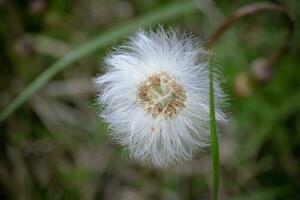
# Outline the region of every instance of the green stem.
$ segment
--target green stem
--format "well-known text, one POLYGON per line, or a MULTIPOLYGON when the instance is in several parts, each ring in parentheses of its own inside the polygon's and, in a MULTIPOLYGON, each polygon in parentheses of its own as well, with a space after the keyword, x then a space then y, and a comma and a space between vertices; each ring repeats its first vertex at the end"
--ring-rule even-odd
POLYGON ((169 5, 160 9, 154 11, 141 17, 133 20, 110 30, 106 32, 78 47, 68 54, 61 59, 57 61, 43 72, 32 82, 28 85, 16 99, 1 111, 0 116, 0 122, 4 121, 8 117, 18 108, 40 89, 43 86, 57 74, 65 68, 76 61, 96 51, 101 48, 110 44, 123 37, 123 36, 132 32, 139 28, 144 27, 149 25, 167 20, 182 15, 187 12, 197 11, 197 7, 193 1, 187 1, 185 2, 177 2, 169 5))
POLYGON ((218 140, 216 123, 215 114, 215 110, 214 91, 214 87, 213 82, 214 84, 213 71, 213 66, 209 66, 209 93, 210 113, 210 130, 211 150, 212 161, 213 175, 213 179, 212 198, 213 200, 217 200, 218 199, 218 195, 220 179, 220 170, 219 155, 219 151, 218 140))

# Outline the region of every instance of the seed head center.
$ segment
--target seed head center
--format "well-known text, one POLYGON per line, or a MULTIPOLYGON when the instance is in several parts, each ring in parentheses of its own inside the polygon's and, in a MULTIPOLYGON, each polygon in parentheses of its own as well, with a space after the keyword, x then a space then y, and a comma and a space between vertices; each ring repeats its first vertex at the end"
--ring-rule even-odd
POLYGON ((138 98, 141 103, 144 107, 147 112, 151 114, 153 118, 155 118, 160 115, 166 118, 171 118, 177 115, 180 110, 185 107, 186 94, 181 85, 172 77, 165 72, 161 72, 152 74, 144 81, 139 85, 138 90, 138 98))

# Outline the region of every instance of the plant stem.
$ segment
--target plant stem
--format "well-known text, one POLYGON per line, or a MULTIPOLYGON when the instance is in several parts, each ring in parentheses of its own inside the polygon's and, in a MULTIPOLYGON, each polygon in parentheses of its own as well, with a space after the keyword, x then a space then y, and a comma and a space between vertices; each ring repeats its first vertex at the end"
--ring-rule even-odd
POLYGON ((218 198, 218 194, 220 179, 220 174, 219 151, 218 140, 216 123, 215 114, 215 110, 214 91, 214 87, 213 82, 214 84, 213 77, 213 66, 209 66, 209 93, 210 113, 210 131, 211 151, 212 162, 213 174, 213 179, 212 198, 213 200, 217 200, 218 198))

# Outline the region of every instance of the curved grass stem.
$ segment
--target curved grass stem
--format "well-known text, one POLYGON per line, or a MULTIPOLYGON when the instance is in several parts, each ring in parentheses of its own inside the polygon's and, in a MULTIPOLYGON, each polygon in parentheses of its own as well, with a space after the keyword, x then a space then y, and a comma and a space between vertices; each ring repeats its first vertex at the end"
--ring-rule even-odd
MULTIPOLYGON (((281 47, 270 56, 268 58, 266 65, 270 67, 279 60, 280 57, 286 53, 294 31, 294 26, 293 21, 285 9, 279 5, 270 3, 254 3, 242 7, 233 12, 230 16, 228 16, 209 39, 206 45, 207 48, 210 49, 222 35, 240 19, 246 16, 252 15, 266 11, 267 11, 282 15, 287 25, 288 30, 281 47)), ((217 200, 220 180, 220 173, 219 152, 218 139, 216 122, 215 115, 214 89, 213 82, 213 66, 210 66, 209 73, 209 87, 210 109, 210 131, 211 147, 211 151, 213 171, 213 180, 212 199, 217 200)))

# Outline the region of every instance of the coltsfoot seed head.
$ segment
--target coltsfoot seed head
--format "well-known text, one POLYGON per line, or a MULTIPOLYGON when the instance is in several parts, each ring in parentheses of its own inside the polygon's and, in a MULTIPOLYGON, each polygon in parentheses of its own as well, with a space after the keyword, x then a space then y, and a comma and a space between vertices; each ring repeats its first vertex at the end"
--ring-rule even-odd
MULTIPOLYGON (((104 108, 100 115, 109 126, 112 139, 127 148, 131 157, 144 163, 160 167, 166 167, 178 161, 192 159, 193 155, 208 146, 209 136, 209 92, 208 63, 199 59, 206 54, 197 40, 187 35, 171 29, 166 31, 159 27, 156 31, 139 31, 125 44, 108 55, 104 60, 108 72, 94 79, 95 86, 99 91, 97 103, 104 108)), ((217 121, 224 121, 225 117, 220 108, 223 100, 223 93, 218 86, 217 79, 215 83, 216 115, 217 121)))
POLYGON ((163 116, 166 120, 176 116, 179 112, 183 109, 186 97, 185 92, 180 84, 172 77, 162 70, 161 72, 151 75, 144 81, 139 85, 137 94, 139 100, 144 107, 144 110, 150 114, 151 114, 154 119, 160 115, 163 116))

